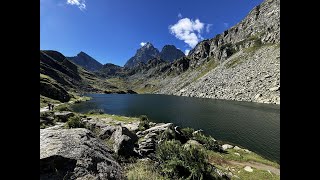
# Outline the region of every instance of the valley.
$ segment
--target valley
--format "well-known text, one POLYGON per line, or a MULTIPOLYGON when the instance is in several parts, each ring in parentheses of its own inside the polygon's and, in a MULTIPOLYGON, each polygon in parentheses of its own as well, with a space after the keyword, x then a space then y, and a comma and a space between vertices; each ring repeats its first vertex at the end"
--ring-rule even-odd
POLYGON ((264 0, 261 4, 253 8, 240 22, 209 39, 202 39, 190 50, 185 53, 172 44, 166 44, 160 49, 155 48, 152 42, 143 42, 134 55, 122 66, 110 63, 103 64, 91 54, 81 51, 77 54, 68 56, 54 50, 40 50, 40 179, 249 179, 280 179, 280 28, 280 0, 264 0), (53 110, 48 109, 49 103, 54 104, 53 110))

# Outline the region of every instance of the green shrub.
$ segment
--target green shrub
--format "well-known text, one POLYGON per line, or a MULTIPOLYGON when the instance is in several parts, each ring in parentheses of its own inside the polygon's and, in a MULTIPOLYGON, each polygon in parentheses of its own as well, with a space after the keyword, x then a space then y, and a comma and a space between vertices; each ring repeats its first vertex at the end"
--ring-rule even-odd
POLYGON ((40 118, 45 118, 51 116, 53 116, 53 113, 48 111, 43 111, 45 112, 40 112, 40 118))
POLYGON ((72 111, 72 110, 69 105, 65 104, 62 104, 60 105, 56 107, 55 106, 53 110, 56 111, 72 111))
POLYGON ((142 131, 146 129, 150 128, 149 123, 150 122, 147 116, 146 115, 142 115, 139 117, 140 121, 138 128, 140 132, 141 131, 142 131))
POLYGON ((125 173, 128 180, 164 180, 167 178, 162 177, 156 168, 154 166, 152 162, 146 161, 148 162, 139 161, 139 162, 132 164, 129 165, 128 168, 127 172, 125 173))
POLYGON ((66 128, 83 128, 85 127, 84 124, 79 116, 72 116, 74 117, 70 117, 66 123, 66 128))
POLYGON ((200 133, 196 133, 193 137, 193 139, 204 145, 204 146, 206 149, 216 151, 221 152, 222 150, 220 146, 216 140, 215 140, 210 136, 205 136, 204 134, 200 133))
POLYGON ((191 139, 193 136, 194 129, 188 127, 186 128, 182 128, 181 131, 184 136, 188 139, 191 139))
POLYGON ((159 167, 162 173, 167 177, 171 179, 180 179, 178 178, 187 179, 215 179, 215 175, 213 169, 214 167, 210 164, 209 164, 207 160, 207 156, 204 151, 195 147, 191 146, 188 148, 183 147, 179 141, 175 140, 168 140, 170 141, 165 141, 161 143, 157 146, 156 153, 156 157, 159 162, 159 167))
POLYGON ((176 134, 172 129, 166 129, 165 131, 160 134, 160 139, 163 140, 168 140, 177 139, 176 134))
POLYGON ((140 121, 144 121, 149 122, 149 120, 147 116, 146 115, 142 115, 139 117, 140 121))
POLYGON ((139 131, 143 131, 149 128, 150 128, 149 123, 150 122, 144 121, 140 121, 139 126, 138 127, 139 131))
POLYGON ((102 109, 92 109, 94 110, 91 110, 87 113, 90 114, 104 114, 104 110, 102 109))

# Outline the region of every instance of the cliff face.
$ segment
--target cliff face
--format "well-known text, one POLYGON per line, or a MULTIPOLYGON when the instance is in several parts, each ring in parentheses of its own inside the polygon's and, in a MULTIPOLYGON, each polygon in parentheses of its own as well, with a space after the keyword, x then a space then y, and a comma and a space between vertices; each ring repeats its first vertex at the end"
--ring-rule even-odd
POLYGON ((249 12, 249 14, 240 22, 234 26, 213 38, 209 40, 205 40, 199 43, 195 48, 191 50, 188 56, 191 60, 191 67, 195 67, 203 64, 206 57, 215 59, 221 61, 225 60, 235 53, 245 48, 271 43, 274 44, 280 42, 280 0, 267 0, 262 3, 249 12))

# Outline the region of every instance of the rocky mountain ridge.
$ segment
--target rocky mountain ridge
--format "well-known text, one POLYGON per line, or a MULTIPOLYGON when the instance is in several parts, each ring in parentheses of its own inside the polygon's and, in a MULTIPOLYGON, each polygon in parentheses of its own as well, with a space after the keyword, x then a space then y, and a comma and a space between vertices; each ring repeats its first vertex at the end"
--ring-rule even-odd
POLYGON ((280 0, 266 0, 250 11, 246 18, 234 26, 213 38, 202 41, 193 48, 187 57, 178 59, 169 64, 163 64, 155 69, 150 69, 147 71, 142 71, 132 76, 132 79, 140 79, 141 84, 135 87, 138 89, 143 89, 150 87, 147 92, 164 94, 181 95, 195 97, 224 99, 231 100, 260 102, 261 103, 273 103, 280 104, 280 4, 280 0))
MULTIPOLYGON (((113 64, 107 64, 93 74, 99 79, 104 79, 108 82, 114 83, 116 87, 121 87, 125 89, 131 89, 139 93, 154 93, 207 98, 247 101, 280 104, 280 98, 280 0, 266 0, 249 12, 247 16, 239 23, 227 30, 211 39, 204 40, 198 43, 190 52, 188 56, 181 57, 170 62, 162 58, 160 53, 151 43, 147 43, 137 51, 136 55, 131 58, 123 68, 113 64)), ((161 52, 167 52, 173 56, 180 53, 174 53, 176 47, 168 45, 163 48, 161 52)), ((75 73, 71 78, 79 78, 75 73)), ((57 59, 61 56, 55 55, 57 59)), ((111 92, 108 90, 103 92, 111 92)))
POLYGON ((174 60, 185 56, 183 52, 175 47, 174 45, 165 45, 160 53, 157 48, 156 48, 149 42, 147 42, 143 47, 139 48, 134 56, 128 60, 124 66, 126 68, 130 69, 138 66, 141 64, 145 64, 150 60, 155 58, 159 58, 165 61, 171 62, 174 60))
POLYGON ((102 68, 103 65, 99 62, 87 54, 81 51, 81 52, 76 55, 78 56, 71 57, 67 57, 70 61, 84 68, 89 71, 96 71, 102 68))

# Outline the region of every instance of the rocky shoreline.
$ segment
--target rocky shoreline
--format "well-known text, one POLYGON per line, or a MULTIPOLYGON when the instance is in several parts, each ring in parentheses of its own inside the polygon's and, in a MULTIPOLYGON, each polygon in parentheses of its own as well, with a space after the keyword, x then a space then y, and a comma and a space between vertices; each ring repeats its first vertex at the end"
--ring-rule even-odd
MULTIPOLYGON (((166 147, 166 143, 181 144, 182 151, 187 151, 193 148, 199 149, 206 154, 207 158, 204 162, 211 169, 209 172, 219 179, 231 179, 241 177, 241 172, 249 173, 253 169, 247 167, 235 166, 233 170, 224 168, 221 164, 216 164, 216 160, 212 161, 208 161, 217 155, 221 156, 236 156, 236 158, 256 155, 251 151, 227 144, 220 144, 213 138, 204 134, 201 130, 196 131, 189 128, 182 129, 171 123, 156 123, 150 122, 145 115, 138 118, 127 117, 96 113, 83 115, 72 112, 55 112, 47 111, 40 114, 40 124, 47 124, 40 129, 40 179, 127 179, 132 176, 138 176, 134 170, 130 169, 131 165, 144 163, 147 162, 156 168, 161 169, 163 162, 159 158, 159 149, 166 147), (237 167, 240 171, 236 171, 237 167)), ((159 170, 157 175, 168 178, 168 174, 161 174, 159 170)), ((254 169, 253 172, 259 172, 263 170, 254 169)), ((280 177, 273 172, 271 176, 280 177)))

